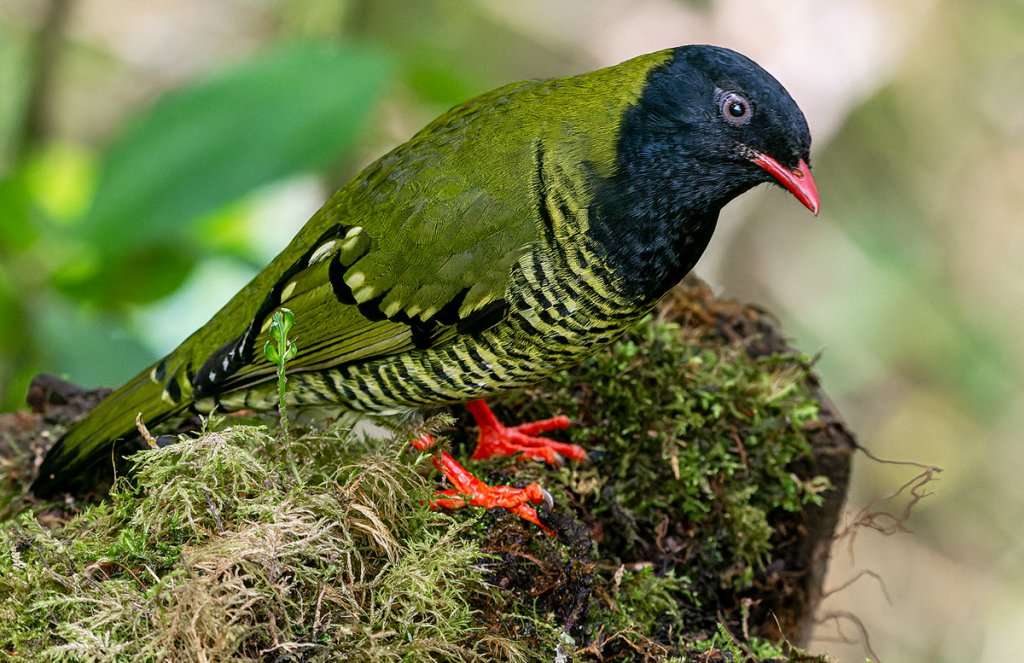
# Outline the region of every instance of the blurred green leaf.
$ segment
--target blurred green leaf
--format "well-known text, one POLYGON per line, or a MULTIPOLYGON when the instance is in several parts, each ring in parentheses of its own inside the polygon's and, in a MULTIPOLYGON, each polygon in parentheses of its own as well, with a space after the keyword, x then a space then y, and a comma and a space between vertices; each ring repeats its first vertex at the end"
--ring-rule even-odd
POLYGON ((437 57, 413 57, 405 64, 404 79, 412 90, 423 99, 447 109, 481 92, 488 86, 458 67, 458 63, 443 61, 437 57))
MULTIPOLYGON (((200 250, 188 241, 187 223, 233 201, 261 185, 301 172, 323 168, 338 158, 356 137, 389 73, 391 63, 380 51, 364 46, 343 46, 320 43, 296 43, 277 48, 205 82, 167 94, 142 115, 108 150, 100 166, 95 198, 81 225, 89 243, 98 248, 102 269, 75 291, 91 294, 100 305, 114 300, 114 289, 108 290, 110 277, 135 278, 135 268, 150 259, 155 247, 194 254, 200 250)), ((141 287, 131 289, 134 297, 154 298, 141 287)))
POLYGON ((44 295, 34 304, 36 342, 47 351, 41 359, 48 370, 72 377, 80 385, 90 387, 118 384, 154 359, 154 353, 137 339, 136 335, 125 329, 121 318, 111 314, 83 309, 59 296, 44 295))
POLYGON ((45 212, 48 221, 63 225, 79 221, 88 204, 95 187, 95 157, 81 146, 65 142, 55 142, 35 151, 31 159, 27 161, 25 177, 32 201, 45 212))
POLYGON ((53 274, 53 283, 61 293, 81 301, 94 301, 108 308, 127 308, 127 303, 144 303, 158 300, 175 292, 186 279, 199 260, 193 253, 181 250, 172 245, 164 246, 155 245, 140 247, 120 255, 104 257, 102 261, 94 262, 88 254, 79 261, 70 260, 53 274))

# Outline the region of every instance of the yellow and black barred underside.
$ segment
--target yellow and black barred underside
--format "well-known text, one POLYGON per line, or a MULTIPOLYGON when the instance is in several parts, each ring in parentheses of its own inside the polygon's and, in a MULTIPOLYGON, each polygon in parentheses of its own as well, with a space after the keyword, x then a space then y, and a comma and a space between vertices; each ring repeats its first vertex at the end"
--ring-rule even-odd
MULTIPOLYGON (((295 405, 344 404, 345 408, 371 413, 383 413, 481 398, 506 389, 527 385, 572 365, 610 343, 647 313, 614 296, 592 268, 582 274, 560 269, 538 251, 522 259, 515 270, 507 317, 497 325, 476 334, 460 336, 440 347, 409 351, 385 358, 349 364, 334 369, 288 375, 288 399, 295 405)), ((277 402, 276 384, 265 385, 224 395, 215 401, 224 409, 272 409, 277 402)), ((575 261, 588 261, 585 251, 577 251, 575 261)))

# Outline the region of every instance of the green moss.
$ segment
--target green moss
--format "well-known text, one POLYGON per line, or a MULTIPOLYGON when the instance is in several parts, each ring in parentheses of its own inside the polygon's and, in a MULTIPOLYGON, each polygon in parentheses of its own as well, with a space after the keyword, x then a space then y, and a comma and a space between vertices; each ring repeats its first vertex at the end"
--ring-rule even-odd
POLYGON ((312 660, 447 660, 488 659, 498 650, 510 661, 528 658, 514 642, 490 635, 478 623, 470 599, 496 590, 485 582, 479 545, 459 534, 451 519, 420 506, 433 490, 402 453, 404 444, 380 441, 346 444, 349 435, 342 431, 307 436, 297 443, 318 456, 312 447, 343 463, 304 475, 300 486, 282 457, 278 441, 260 429, 239 427, 138 455, 135 487, 120 481, 108 502, 87 506, 81 514, 52 531, 27 512, 0 528, 0 618, 6 626, 0 634, 0 653, 37 660, 262 660, 268 656, 312 660), (346 447, 358 450, 351 458, 338 457, 346 447))
MULTIPOLYGON (((540 397, 516 395, 502 402, 509 414, 527 419, 555 411, 574 413, 578 425, 569 430, 572 441, 593 451, 594 462, 569 468, 558 475, 564 489, 580 497, 589 517, 616 524, 601 543, 621 563, 646 555, 650 532, 665 518, 681 529, 707 526, 698 561, 701 568, 718 567, 723 561, 756 568, 763 566, 771 547, 770 515, 777 510, 798 512, 807 504, 819 504, 828 481, 799 477, 792 465, 808 459, 812 451, 805 426, 816 421, 818 410, 809 382, 810 361, 806 357, 789 355, 748 356, 741 347, 707 347, 687 337, 677 323, 655 322, 641 325, 623 341, 586 361, 581 367, 559 375, 540 397)), ((543 481, 542 474, 530 469, 530 477, 543 481)))
POLYGON ((609 594, 596 604, 591 617, 592 623, 601 625, 608 634, 616 636, 624 641, 630 639, 648 644, 662 636, 668 636, 672 641, 666 644, 681 646, 687 631, 685 623, 685 608, 693 609, 699 607, 696 598, 689 592, 690 580, 686 578, 676 578, 673 571, 659 577, 650 566, 637 571, 627 571, 621 566, 614 574, 609 594))
MULTIPOLYGON (((759 661, 783 661, 800 660, 804 658, 800 655, 790 657, 778 644, 754 637, 743 644, 724 627, 721 623, 709 639, 694 643, 693 649, 695 653, 703 654, 707 660, 726 660, 741 661, 753 658, 759 661)), ((815 660, 807 657, 806 661, 815 660)))
MULTIPOLYGON (((566 413, 578 422, 566 435, 593 452, 590 462, 556 469, 506 458, 472 465, 492 483, 539 482, 554 492, 557 508, 541 517, 559 533, 554 539, 501 510, 439 513, 425 507, 438 483, 429 456, 412 451, 405 442, 419 432, 402 427, 394 439, 352 435, 346 422, 290 437, 262 427, 236 426, 136 455, 133 481, 119 479, 109 499, 99 504, 45 505, 23 502, 23 513, 0 524, 0 660, 310 660, 424 661, 645 660, 720 661, 815 660, 772 640, 733 637, 769 620, 770 592, 778 592, 768 570, 808 506, 818 503, 829 484, 812 473, 810 433, 818 416, 809 359, 756 342, 756 335, 730 333, 731 316, 699 324, 648 320, 620 342, 542 387, 503 397, 494 408, 509 422, 566 413)), ((473 435, 467 422, 435 417, 425 425, 458 451, 473 435)), ((1 470, 0 485, 12 487, 1 503, 18 504, 12 463, 27 463, 29 454, 18 453, 1 470)))

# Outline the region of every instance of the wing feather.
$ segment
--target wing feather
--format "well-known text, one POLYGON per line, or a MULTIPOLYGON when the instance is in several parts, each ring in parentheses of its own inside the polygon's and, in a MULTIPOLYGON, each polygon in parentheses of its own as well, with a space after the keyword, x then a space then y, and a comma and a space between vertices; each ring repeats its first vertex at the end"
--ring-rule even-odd
POLYGON ((195 347, 219 348, 189 363, 201 365, 192 381, 196 397, 215 395, 274 379, 274 368, 263 357, 265 330, 273 312, 284 305, 296 313, 292 336, 299 353, 288 363, 291 371, 317 371, 445 343, 461 333, 475 333, 500 321, 509 308, 505 302, 513 267, 544 236, 533 197, 522 193, 535 190, 534 141, 528 136, 488 135, 492 115, 501 109, 496 100, 509 92, 499 90, 451 111, 409 141, 375 162, 330 199, 279 256, 218 314, 236 323, 218 329, 218 338, 210 338, 204 329, 196 335, 195 347))

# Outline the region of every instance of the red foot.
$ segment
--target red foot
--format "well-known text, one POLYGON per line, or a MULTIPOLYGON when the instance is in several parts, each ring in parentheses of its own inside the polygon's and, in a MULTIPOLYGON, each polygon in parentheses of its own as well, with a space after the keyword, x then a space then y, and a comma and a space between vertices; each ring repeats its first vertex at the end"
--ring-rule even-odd
POLYGON ((551 465, 559 465, 564 457, 580 461, 586 459, 586 451, 579 446, 565 443, 534 435, 536 433, 567 428, 571 423, 568 417, 560 416, 549 419, 508 427, 501 424, 483 400, 467 402, 467 407, 479 427, 479 437, 477 447, 470 459, 480 460, 496 456, 510 455, 519 453, 528 458, 542 460, 551 465))
MULTIPOLYGON (((433 458, 434 466, 455 486, 455 490, 440 490, 435 493, 439 498, 430 503, 430 509, 457 509, 468 505, 489 508, 501 507, 535 524, 551 536, 555 536, 554 531, 542 524, 535 509, 531 504, 546 502, 549 506, 553 506, 553 501, 549 493, 536 483, 531 483, 523 488, 516 488, 509 486, 491 486, 478 479, 463 467, 445 450, 433 458)), ((422 451, 433 447, 434 441, 430 436, 425 435, 411 443, 414 447, 422 451)))

